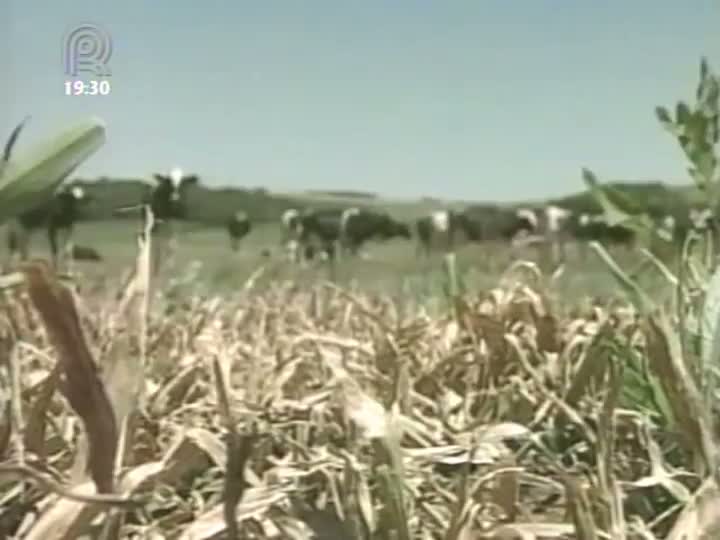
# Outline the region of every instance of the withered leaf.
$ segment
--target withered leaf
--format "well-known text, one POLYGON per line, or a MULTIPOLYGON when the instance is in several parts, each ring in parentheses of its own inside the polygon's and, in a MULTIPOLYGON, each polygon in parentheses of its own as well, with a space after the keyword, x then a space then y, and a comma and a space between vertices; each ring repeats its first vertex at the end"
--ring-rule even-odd
POLYGON ((57 349, 59 364, 65 379, 64 394, 71 406, 83 421, 89 442, 88 469, 99 493, 111 493, 113 489, 113 473, 118 441, 118 431, 115 415, 88 346, 83 335, 78 314, 70 291, 58 281, 45 261, 35 261, 23 266, 22 270, 26 277, 29 295, 34 306, 37 310, 53 345, 57 349))

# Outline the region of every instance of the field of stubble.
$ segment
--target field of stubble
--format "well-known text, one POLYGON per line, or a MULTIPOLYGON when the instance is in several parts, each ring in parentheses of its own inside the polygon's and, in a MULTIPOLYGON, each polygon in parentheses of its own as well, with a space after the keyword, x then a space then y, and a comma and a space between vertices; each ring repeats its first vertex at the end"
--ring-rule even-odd
MULTIPOLYGON (((372 245, 367 260, 342 261, 331 277, 326 267, 295 269, 275 257, 260 256, 265 247, 278 252, 279 232, 268 226, 255 230, 233 254, 223 231, 195 230, 181 236, 178 254, 155 297, 147 293, 147 279, 141 269, 124 289, 119 285, 138 257, 129 224, 80 225, 76 243, 98 248, 105 262, 79 265, 79 293, 69 296, 41 265, 25 269, 26 285, 7 294, 2 318, 0 404, 6 412, 0 431, 0 532, 26 539, 122 538, 467 539, 625 538, 668 538, 682 530, 711 531, 708 510, 693 495, 705 474, 701 438, 710 427, 677 363, 673 320, 639 315, 628 309, 602 263, 591 253, 572 252, 566 269, 553 279, 530 265, 508 272, 510 251, 497 246, 467 246, 458 251, 457 275, 465 290, 450 299, 441 257, 418 261, 412 242, 372 245)), ((643 272, 639 279, 658 301, 671 292, 658 275, 643 272)), ((621 263, 633 270, 641 259, 620 253, 621 263)), ((43 253, 43 237, 34 238, 35 253, 43 253)), ((719 497, 705 490, 705 501, 719 497)))

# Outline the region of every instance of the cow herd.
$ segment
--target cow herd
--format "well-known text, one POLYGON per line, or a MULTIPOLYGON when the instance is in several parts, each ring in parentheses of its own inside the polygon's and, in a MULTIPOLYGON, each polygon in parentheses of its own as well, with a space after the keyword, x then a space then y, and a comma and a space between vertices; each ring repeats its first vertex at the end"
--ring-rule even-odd
MULTIPOLYGON (((327 259, 358 255, 368 241, 386 241, 394 238, 408 240, 415 239, 417 256, 428 256, 434 251, 453 251, 460 242, 471 243, 501 242, 516 247, 538 244, 549 246, 553 259, 558 262, 566 258, 566 243, 571 242, 582 245, 594 241, 609 247, 633 248, 637 241, 636 231, 626 227, 608 224, 603 214, 575 212, 555 205, 515 208, 486 205, 459 210, 443 209, 431 212, 416 219, 412 226, 399 220, 382 210, 355 207, 327 209, 288 209, 281 215, 282 240, 291 261, 304 262, 317 256, 327 259)), ((695 208, 685 218, 659 213, 651 214, 655 229, 659 236, 679 246, 691 229, 697 232, 713 229, 712 211, 695 208)), ((251 230, 247 215, 243 214, 245 235, 251 230)))
MULTIPOLYGON (((331 259, 362 255, 362 247, 371 241, 415 240, 417 256, 428 256, 435 250, 450 251, 455 249, 459 241, 470 243, 504 242, 514 247, 538 243, 549 245, 556 260, 564 259, 566 242, 586 243, 594 240, 606 245, 632 247, 637 239, 633 230, 617 225, 609 225, 602 214, 573 212, 555 205, 515 208, 492 205, 477 205, 463 209, 442 209, 430 212, 409 224, 378 208, 291 208, 283 212, 279 220, 283 246, 290 260, 303 264, 312 258, 331 259)), ((7 228, 7 245, 9 252, 25 259, 28 255, 28 240, 34 231, 41 229, 47 233, 54 264, 62 253, 72 253, 76 258, 101 259, 93 249, 73 246, 70 240, 74 226, 83 207, 93 200, 81 186, 63 186, 50 199, 17 217, 7 228)), ((185 174, 176 167, 167 174, 155 174, 144 195, 137 205, 117 209, 117 214, 149 206, 154 219, 153 232, 162 226, 170 229, 173 222, 188 219, 188 188, 198 184, 198 176, 185 174)), ((651 216, 660 235, 671 241, 681 241, 689 230, 702 230, 714 227, 712 211, 693 207, 685 218, 655 212, 651 216)), ((252 232, 253 226, 248 212, 239 210, 226 219, 226 228, 232 251, 239 251, 242 239, 252 232)), ((138 223, 143 224, 146 214, 142 213, 138 223)))
MULTIPOLYGON (((476 205, 463 210, 441 209, 420 217, 411 224, 401 221, 381 209, 356 207, 340 208, 291 208, 283 212, 279 219, 282 245, 291 261, 303 263, 315 258, 328 259, 358 256, 369 241, 415 240, 417 256, 428 256, 435 250, 452 251, 461 242, 471 243, 504 242, 512 246, 520 246, 538 243, 549 245, 556 260, 564 259, 566 242, 586 243, 593 240, 606 245, 632 247, 636 240, 635 233, 629 228, 609 225, 602 214, 579 213, 554 205, 515 208, 492 205, 476 205)), ((47 233, 54 264, 61 253, 72 253, 75 258, 101 259, 93 249, 73 246, 70 240, 74 226, 83 207, 93 200, 81 186, 63 186, 52 198, 17 217, 7 228, 7 248, 24 259, 28 256, 28 241, 32 232, 41 229, 47 233)), ((173 222, 188 219, 187 188, 198 184, 198 176, 185 174, 176 167, 167 174, 155 174, 144 196, 136 205, 117 209, 117 214, 149 206, 154 219, 153 232, 160 227, 170 228, 173 222)), ((670 240, 682 240, 689 230, 707 229, 713 225, 713 214, 707 209, 693 208, 685 218, 657 213, 652 216, 659 234, 670 240)), ((239 251, 242 239, 252 232, 253 226, 248 213, 240 210, 227 218, 225 226, 232 251, 239 251)), ((146 214, 138 221, 143 225, 146 214)))
MULTIPOLYGON (((569 240, 582 245, 593 240, 606 245, 632 247, 637 239, 632 229, 608 223, 603 214, 573 211, 558 205, 513 208, 496 205, 476 205, 463 209, 438 209, 418 218, 411 225, 378 208, 347 207, 343 208, 289 208, 279 218, 283 245, 291 261, 304 262, 313 258, 331 259, 361 255, 363 246, 369 241, 406 240, 415 239, 418 256, 427 256, 435 249, 452 251, 461 239, 469 243, 503 242, 515 247, 537 243, 551 246, 555 260, 565 258, 565 246, 569 240)), ((92 198, 80 185, 63 185, 46 200, 15 218, 8 224, 6 240, 9 253, 25 260, 28 256, 28 244, 33 231, 42 230, 46 233, 53 262, 56 266, 61 255, 92 260, 102 260, 94 248, 74 246, 71 242, 74 225, 92 198)), ((138 204, 116 209, 115 214, 137 211, 142 234, 146 231, 147 207, 153 217, 152 235, 167 230, 174 242, 173 222, 191 220, 188 189, 199 184, 199 178, 174 167, 168 174, 154 174, 138 204)), ((674 215, 652 209, 649 214, 658 235, 679 245, 690 231, 718 231, 715 213, 709 208, 692 208, 674 215)), ((240 250, 241 240, 252 232, 253 225, 247 212, 238 210, 224 220, 232 251, 240 250)), ((6 143, 0 162, 0 174, 10 161, 13 149, 28 118, 13 130, 6 143)))
MULTIPOLYGON (((541 206, 516 208, 494 205, 477 205, 462 209, 438 209, 416 219, 412 225, 379 208, 348 207, 344 208, 289 208, 279 218, 283 246, 292 261, 302 263, 314 258, 334 259, 361 255, 363 246, 370 241, 409 240, 415 239, 417 256, 428 256, 433 250, 452 251, 461 240, 472 243, 505 242, 514 247, 538 243, 551 246, 554 259, 565 258, 565 245, 569 240, 581 244, 594 241, 607 245, 632 247, 636 241, 636 234, 629 228, 609 224, 601 213, 582 213, 551 204, 541 206)), ((7 246, 11 255, 27 259, 30 235, 39 229, 46 232, 54 265, 61 255, 96 260, 102 259, 94 249, 74 246, 71 239, 74 226, 84 207, 93 200, 80 185, 65 185, 35 207, 17 216, 7 227, 7 246)), ((197 175, 185 175, 181 169, 175 167, 167 174, 154 174, 138 204, 116 209, 115 213, 137 212, 141 230, 157 234, 162 230, 171 232, 169 237, 174 240, 173 222, 191 219, 188 189, 199 184, 197 175), (148 214, 144 208, 152 210, 153 224, 151 228, 145 227, 148 214)), ((717 230, 714 214, 709 208, 692 208, 684 215, 671 215, 658 211, 649 212, 658 234, 671 242, 680 243, 690 231, 717 230)), ((239 251, 243 238, 251 233, 253 226, 248 212, 239 210, 226 218, 225 225, 232 250, 239 251)), ((0 172, 9 161, 12 150, 23 127, 24 121, 12 133, 5 147, 0 164, 0 172)))

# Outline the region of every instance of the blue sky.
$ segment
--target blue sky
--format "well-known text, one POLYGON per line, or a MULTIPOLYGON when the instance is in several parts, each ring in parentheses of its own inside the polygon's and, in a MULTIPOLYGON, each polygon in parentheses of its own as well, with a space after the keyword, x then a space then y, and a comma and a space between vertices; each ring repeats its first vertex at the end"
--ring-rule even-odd
POLYGON ((396 197, 432 196, 503 201, 552 196, 582 189, 580 168, 587 165, 603 179, 686 181, 684 160, 674 141, 658 127, 652 108, 692 96, 702 54, 720 71, 720 5, 714 0, 675 1, 663 0, 524 0, 288 1, 94 0, 2 0, 0 7, 0 45, 8 54, 0 56, 0 65, 10 82, 0 89, 0 133, 8 133, 26 113, 34 116, 22 143, 29 144, 81 116, 98 115, 108 123, 108 143, 78 170, 78 176, 144 176, 176 166, 199 174, 208 185, 263 186, 271 190, 336 189, 368 190, 396 197), (105 25, 114 40, 110 96, 63 96, 62 36, 70 26, 86 21, 105 25))

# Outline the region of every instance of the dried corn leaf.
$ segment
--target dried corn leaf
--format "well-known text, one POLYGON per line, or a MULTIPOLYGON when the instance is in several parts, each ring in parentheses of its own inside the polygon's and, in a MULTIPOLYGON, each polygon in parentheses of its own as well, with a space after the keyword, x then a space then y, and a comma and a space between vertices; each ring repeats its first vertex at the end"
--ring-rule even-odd
POLYGON ((50 338, 58 352, 59 363, 64 379, 64 395, 83 422, 90 446, 87 466, 99 493, 111 493, 113 489, 114 460, 117 452, 118 432, 115 415, 82 331, 71 293, 66 287, 57 281, 46 263, 38 262, 23 267, 30 297, 41 318, 50 338))
MULTIPOLYGON (((236 519, 238 523, 251 518, 257 519, 265 515, 272 506, 287 500, 287 493, 281 488, 277 486, 270 486, 266 487, 250 488, 245 491, 243 499, 238 505, 236 511, 236 519)), ((197 518, 186 528, 181 533, 178 540, 207 540, 219 538, 224 534, 227 529, 225 518, 224 504, 219 504, 197 518)))
POLYGON ((720 537, 720 490, 717 485, 715 479, 711 477, 704 482, 686 505, 678 517, 671 531, 665 540, 714 540, 720 537))

